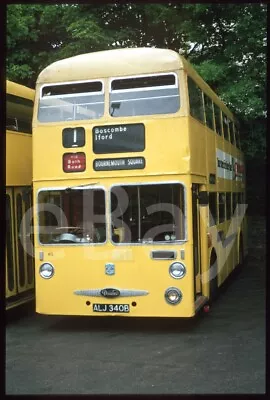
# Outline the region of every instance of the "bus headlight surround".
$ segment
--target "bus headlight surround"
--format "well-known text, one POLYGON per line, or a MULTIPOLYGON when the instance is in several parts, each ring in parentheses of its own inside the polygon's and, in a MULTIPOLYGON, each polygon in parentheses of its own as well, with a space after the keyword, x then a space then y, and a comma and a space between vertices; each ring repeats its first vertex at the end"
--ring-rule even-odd
POLYGON ((182 293, 178 288, 174 287, 169 287, 165 292, 165 298, 168 303, 174 305, 179 304, 182 299, 182 293))
POLYGON ((54 268, 52 264, 48 263, 44 263, 40 266, 39 271, 39 273, 42 278, 46 279, 50 279, 54 274, 54 268))
POLYGON ((171 264, 169 268, 169 272, 172 277, 176 279, 180 279, 184 277, 186 274, 186 269, 185 265, 179 262, 175 262, 171 264))

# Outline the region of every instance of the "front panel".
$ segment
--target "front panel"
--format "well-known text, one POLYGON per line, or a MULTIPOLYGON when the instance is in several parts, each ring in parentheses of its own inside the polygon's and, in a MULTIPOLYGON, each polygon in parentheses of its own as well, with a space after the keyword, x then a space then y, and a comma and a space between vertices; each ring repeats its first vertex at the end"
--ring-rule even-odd
POLYGON ((188 240, 187 208, 191 198, 191 193, 187 193, 186 186, 175 179, 164 184, 157 179, 150 182, 141 177, 139 186, 137 178, 132 182, 112 180, 101 187, 95 185, 91 189, 91 181, 84 189, 70 185, 67 190, 53 187, 45 189, 41 184, 34 186, 35 201, 51 205, 36 215, 36 247, 35 251, 36 267, 36 296, 37 312, 48 314, 98 315, 112 315, 120 313, 126 316, 168 316, 177 317, 194 315, 194 277, 192 244, 188 240), (178 291, 181 297, 179 303, 171 304, 178 291), (170 216, 174 211, 176 226, 170 222, 170 216), (99 217, 96 223, 89 225, 88 216, 92 215, 89 222, 95 222, 94 214, 99 217), (101 215, 104 211, 104 197, 107 211, 104 219, 101 215), (169 289, 177 292, 170 292, 169 302, 166 293, 169 289), (183 215, 177 214, 177 207, 183 211, 183 215), (80 209, 84 210, 83 222, 80 213, 80 209), (47 276, 53 267, 53 276, 47 276), (45 211, 55 215, 47 217, 45 211), (94 213, 90 206, 94 202, 94 213), (163 224, 159 223, 159 218, 163 218, 163 224), (127 198, 122 194, 125 189, 127 198), (163 211, 159 205, 164 205, 163 211), (170 198, 172 203, 168 206, 170 198))
POLYGON ((124 121, 112 123, 85 123, 50 126, 42 126, 34 128, 33 149, 35 156, 33 166, 34 181, 38 180, 67 179, 81 179, 92 178, 99 179, 104 178, 134 176, 141 175, 142 171, 144 175, 170 174, 185 173, 189 170, 189 160, 187 118, 158 118, 147 119, 141 118, 138 124, 138 117, 133 121, 124 121))

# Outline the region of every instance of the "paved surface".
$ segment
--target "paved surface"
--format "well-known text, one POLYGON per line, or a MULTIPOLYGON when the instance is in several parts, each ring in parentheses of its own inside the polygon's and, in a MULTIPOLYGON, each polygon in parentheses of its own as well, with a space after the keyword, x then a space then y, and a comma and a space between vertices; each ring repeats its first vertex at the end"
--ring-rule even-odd
POLYGON ((192 321, 151 320, 119 318, 100 319, 83 317, 57 317, 36 315, 30 308, 10 316, 6 328, 6 394, 194 394, 217 393, 265 393, 265 387, 265 258, 264 227, 262 219, 252 219, 250 241, 251 252, 249 262, 241 272, 224 288, 209 314, 202 314, 192 321))

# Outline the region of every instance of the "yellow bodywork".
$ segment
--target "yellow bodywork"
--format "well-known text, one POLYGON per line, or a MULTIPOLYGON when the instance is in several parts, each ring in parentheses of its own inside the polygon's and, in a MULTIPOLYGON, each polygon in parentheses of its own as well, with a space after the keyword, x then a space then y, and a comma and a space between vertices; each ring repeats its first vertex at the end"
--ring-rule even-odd
MULTIPOLYGON (((6 133, 6 186, 27 186, 32 184, 32 136, 23 132, 13 131, 7 128, 6 133)), ((33 107, 25 107, 25 106, 9 100, 9 95, 19 97, 34 102, 35 91, 29 88, 7 80, 6 85, 7 100, 6 107, 6 113, 7 117, 19 118, 21 116, 25 119, 32 120, 33 107)))
MULTIPOLYGON (((33 176, 35 213, 37 213, 37 198, 40 189, 92 184, 103 187, 106 192, 106 205, 109 210, 109 191, 112 185, 176 182, 183 183, 185 190, 186 224, 185 240, 180 243, 169 244, 139 244, 134 245, 112 244, 108 233, 106 243, 93 245, 41 245, 38 238, 37 214, 35 218, 36 311, 43 314, 76 315, 116 315, 113 313, 97 313, 92 310, 93 303, 112 304, 130 304, 130 313, 117 315, 151 317, 190 317, 196 314, 195 296, 209 297, 209 282, 201 282, 200 274, 207 274, 209 270, 211 250, 216 244, 216 230, 228 231, 228 221, 221 226, 209 228, 204 219, 208 220, 208 207, 202 207, 202 213, 200 217, 200 273, 195 277, 193 265, 192 198, 191 188, 193 183, 199 184, 202 190, 230 191, 243 191, 245 185, 241 182, 233 182, 217 177, 215 186, 209 184, 209 174, 216 174, 216 148, 220 149, 242 160, 242 153, 235 147, 189 115, 188 97, 186 78, 188 73, 234 122, 232 114, 190 65, 178 54, 169 50, 148 48, 146 49, 122 49, 81 55, 54 63, 41 72, 37 81, 33 125, 33 176), (110 78, 159 72, 175 72, 179 78, 180 100, 180 110, 174 114, 116 118, 109 115, 108 107, 110 78), (97 120, 85 121, 73 121, 54 123, 39 123, 37 116, 40 90, 44 84, 98 79, 103 80, 105 95, 105 112, 103 117, 97 120), (101 125, 140 123, 145 125, 146 144, 144 152, 114 154, 94 154, 92 146, 92 128, 101 125), (78 150, 86 154, 86 171, 69 174, 63 171, 63 153, 79 151, 72 149, 65 149, 62 145, 62 130, 68 127, 85 127, 86 145, 78 150), (145 157, 146 165, 143 170, 94 171, 93 164, 94 159, 123 157, 145 157), (79 290, 98 289, 111 288, 148 291, 144 296, 108 298, 80 295, 73 293, 79 290), (175 287, 181 290, 183 297, 178 305, 169 305, 164 298, 165 289, 175 287), (174 261, 184 262, 187 270, 185 277, 181 279, 173 279, 169 273, 169 266, 174 261), (175 260, 155 260, 151 258, 151 250, 174 250, 177 256, 175 260), (55 268, 55 275, 50 279, 42 279, 39 273, 40 265, 46 262, 51 263, 55 268), (105 275, 106 263, 113 263, 115 267, 115 275, 105 275), (207 234, 211 234, 212 244, 208 247, 207 234)), ((219 274, 218 280, 219 286, 238 263, 238 237, 234 244, 229 260, 219 274)))
MULTIPOLYGON (((32 257, 29 257, 25 251, 21 252, 19 248, 20 243, 23 243, 24 249, 29 246, 29 237, 26 237, 26 232, 24 224, 19 220, 18 203, 18 198, 22 199, 22 218, 26 210, 26 197, 30 204, 32 177, 32 135, 16 130, 11 130, 11 127, 7 127, 6 132, 6 198, 10 205, 10 211, 6 236, 7 240, 6 245, 5 265, 6 287, 6 309, 13 308, 34 298, 34 284, 33 261, 32 257), (7 252, 7 245, 9 248, 7 252)), ((20 119, 28 120, 30 125, 32 120, 33 106, 35 91, 27 87, 10 81, 6 81, 6 92, 7 96, 6 107, 6 114, 7 118, 20 119), (20 103, 19 99, 33 102, 31 106, 26 106, 20 103)))
MULTIPOLYGON (((188 274, 179 282, 169 276, 169 267, 172 261, 168 260, 152 260, 151 255, 151 250, 176 250, 178 261, 180 257, 180 250, 185 250, 185 265, 192 265, 192 241, 190 237, 189 243, 173 245, 164 244, 146 245, 114 245, 108 240, 106 244, 101 244, 81 246, 60 246, 41 246, 36 242, 36 279, 37 291, 36 296, 37 312, 51 314, 68 314, 93 315, 92 305, 87 306, 85 302, 98 303, 110 303, 119 304, 137 302, 136 308, 131 306, 131 312, 124 315, 133 316, 194 316, 193 285, 193 274, 192 269, 188 269, 188 274), (74 290, 101 289, 106 287, 134 290, 145 290, 149 292, 147 296, 108 299, 100 298, 91 298, 74 294, 74 290), (164 300, 164 291, 171 286, 177 286, 183 293, 183 299, 180 305, 173 307, 164 300), (51 262, 55 268, 55 274, 52 279, 47 280, 40 277, 39 272, 39 266, 45 262, 51 262), (105 267, 106 263, 113 263, 115 267, 115 274, 111 276, 105 274, 105 267), (43 260, 39 261, 41 251, 43 260)), ((140 176, 128 178, 129 183, 136 182, 160 182, 160 177, 140 176)), ((112 184, 128 181, 126 180, 113 178, 102 182, 106 190, 112 184)), ((188 186, 188 177, 170 176, 170 180, 179 180, 188 186)), ((35 190, 45 186, 37 184, 35 190)), ((86 181, 91 184, 91 179, 86 181)), ((71 185, 75 182, 71 180, 71 185)))
POLYGON ((28 134, 14 132, 6 130, 6 186, 31 186, 32 182, 32 137, 28 134))

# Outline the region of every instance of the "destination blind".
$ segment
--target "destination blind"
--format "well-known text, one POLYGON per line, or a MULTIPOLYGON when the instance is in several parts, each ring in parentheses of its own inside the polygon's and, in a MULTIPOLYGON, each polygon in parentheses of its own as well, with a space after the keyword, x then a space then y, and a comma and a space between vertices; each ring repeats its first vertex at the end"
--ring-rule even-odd
POLYGON ((127 158, 122 158, 102 159, 98 159, 94 160, 93 167, 95 171, 117 170, 143 169, 145 168, 145 158, 143 157, 125 157, 127 158))
POLYGON ((145 148, 145 126, 141 123, 136 124, 125 124, 117 125, 95 126, 92 131, 93 137, 93 150, 95 154, 108 154, 112 153, 135 152, 142 152, 145 148))

